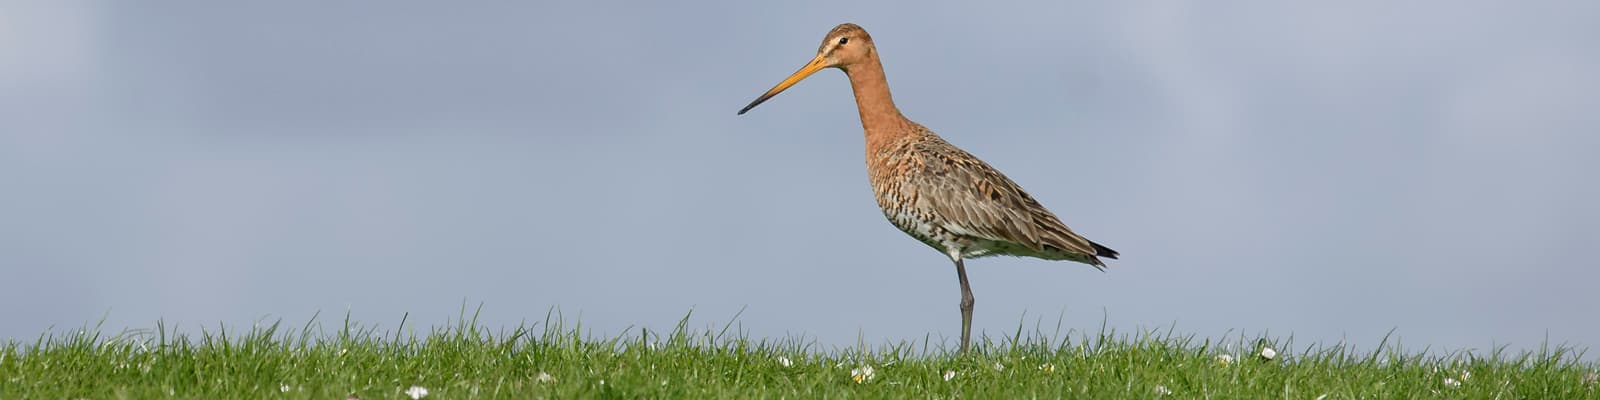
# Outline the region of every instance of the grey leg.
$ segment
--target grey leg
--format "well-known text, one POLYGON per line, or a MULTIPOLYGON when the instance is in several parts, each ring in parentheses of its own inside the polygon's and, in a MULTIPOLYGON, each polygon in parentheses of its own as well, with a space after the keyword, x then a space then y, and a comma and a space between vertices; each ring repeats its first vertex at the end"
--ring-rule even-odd
POLYGON ((962 295, 960 306, 962 318, 961 354, 965 354, 969 348, 972 320, 972 315, 974 307, 974 298, 969 283, 962 259, 958 258, 954 258, 955 263, 960 283, 962 295))

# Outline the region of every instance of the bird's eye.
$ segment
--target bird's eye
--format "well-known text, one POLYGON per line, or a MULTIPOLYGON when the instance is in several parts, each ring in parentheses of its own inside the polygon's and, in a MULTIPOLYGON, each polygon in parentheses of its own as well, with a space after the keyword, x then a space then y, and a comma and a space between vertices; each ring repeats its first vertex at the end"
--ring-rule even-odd
POLYGON ((841 37, 840 39, 839 37, 838 43, 839 45, 843 45, 847 43, 848 41, 848 37, 841 37))

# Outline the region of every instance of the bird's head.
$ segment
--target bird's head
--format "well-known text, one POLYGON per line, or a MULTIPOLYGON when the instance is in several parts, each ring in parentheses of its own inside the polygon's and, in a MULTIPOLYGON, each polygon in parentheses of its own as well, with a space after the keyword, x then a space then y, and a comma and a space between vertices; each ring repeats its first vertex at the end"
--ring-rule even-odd
POLYGON ((800 69, 786 78, 738 112, 741 115, 763 102, 773 97, 811 75, 825 68, 837 68, 848 72, 852 66, 868 62, 876 57, 876 52, 870 35, 861 27, 852 23, 844 23, 833 28, 825 37, 818 49, 817 55, 808 63, 800 69))

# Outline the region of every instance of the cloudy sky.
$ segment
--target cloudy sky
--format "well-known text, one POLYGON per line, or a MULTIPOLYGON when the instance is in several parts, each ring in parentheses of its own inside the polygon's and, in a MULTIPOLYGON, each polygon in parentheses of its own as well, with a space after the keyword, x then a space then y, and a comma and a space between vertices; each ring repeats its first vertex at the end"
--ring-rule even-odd
POLYGON ((601 335, 639 326, 665 330, 693 309, 692 326, 720 325, 734 316, 751 337, 810 337, 825 346, 959 336, 958 285, 947 259, 889 226, 876 208, 865 175, 860 127, 843 73, 826 70, 742 117, 733 112, 811 58, 824 33, 839 22, 857 22, 873 33, 901 110, 1007 173, 1081 233, 1124 253, 1105 274, 1080 264, 1009 258, 971 260, 977 330, 1005 335, 1022 322, 1078 330, 1166 328, 1209 337, 1246 333, 1372 346, 1392 329, 1406 347, 1464 349, 1561 343, 1600 345, 1593 249, 1600 240, 1600 53, 1600 2, 1354 1, 1316 5, 1273 2, 943 2, 915 6, 822 1, 785 3, 535 2, 406 5, 394 2, 0 2, 0 321, 0 338, 28 339, 104 319, 107 330, 153 327, 158 318, 185 328, 281 319, 298 324, 317 312, 393 329, 405 313, 422 325, 444 324, 465 306, 484 305, 481 321, 494 328, 542 319, 553 306, 601 335))

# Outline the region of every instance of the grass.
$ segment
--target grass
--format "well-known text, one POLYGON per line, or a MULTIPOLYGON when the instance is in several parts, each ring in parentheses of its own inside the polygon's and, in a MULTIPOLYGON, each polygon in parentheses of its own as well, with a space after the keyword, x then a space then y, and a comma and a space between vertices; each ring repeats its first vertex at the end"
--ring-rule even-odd
POLYGON ((65 334, 44 334, 31 343, 8 342, 0 346, 0 398, 231 398, 404 399, 412 386, 427 388, 427 398, 1052 398, 1278 398, 1301 399, 1410 398, 1506 398, 1549 399, 1600 398, 1595 363, 1583 361, 1582 350, 1558 346, 1510 355, 1502 348, 1482 355, 1465 352, 1437 355, 1405 352, 1392 343, 1366 354, 1341 346, 1294 346, 1292 339, 1244 338, 1221 342, 1166 332, 1050 334, 1037 330, 978 341, 972 355, 958 356, 927 340, 827 350, 801 339, 754 339, 723 329, 687 329, 688 316, 670 333, 638 329, 610 338, 586 337, 581 326, 566 326, 557 318, 494 334, 466 317, 418 337, 403 320, 397 332, 381 332, 346 321, 330 333, 314 320, 296 330, 276 323, 243 331, 203 331, 194 337, 177 335, 165 327, 106 336, 96 327, 65 334), (1259 355, 1268 346, 1279 353, 1269 361, 1259 355))

